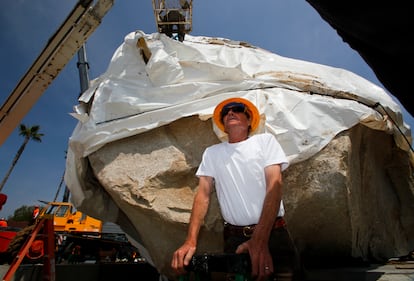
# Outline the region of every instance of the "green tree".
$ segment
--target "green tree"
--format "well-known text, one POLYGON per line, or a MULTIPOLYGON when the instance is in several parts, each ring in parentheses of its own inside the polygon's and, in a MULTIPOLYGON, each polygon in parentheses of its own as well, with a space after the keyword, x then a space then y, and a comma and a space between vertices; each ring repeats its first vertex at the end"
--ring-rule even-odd
POLYGON ((31 127, 27 127, 23 124, 20 124, 19 131, 19 135, 23 136, 24 137, 24 141, 17 152, 9 169, 2 181, 0 185, 0 192, 1 192, 12 171, 16 165, 27 144, 31 139, 38 142, 41 142, 41 137, 45 134, 39 133, 40 127, 41 126, 36 125, 31 127))
POLYGON ((32 213, 34 208, 34 206, 28 206, 24 205, 15 210, 13 216, 8 217, 8 220, 17 221, 31 221, 32 217, 32 213))

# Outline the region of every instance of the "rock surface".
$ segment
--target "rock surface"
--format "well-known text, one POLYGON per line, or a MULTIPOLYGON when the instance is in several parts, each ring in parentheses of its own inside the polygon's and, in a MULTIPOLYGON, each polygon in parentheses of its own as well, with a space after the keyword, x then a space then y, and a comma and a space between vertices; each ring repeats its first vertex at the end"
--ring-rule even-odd
MULTIPOLYGON (((326 147, 310 159, 292 165, 284 172, 284 200, 287 212, 286 220, 304 260, 331 258, 358 258, 368 261, 383 261, 389 258, 405 254, 414 247, 414 188, 412 172, 407 153, 396 146, 392 136, 380 131, 376 131, 362 125, 357 125, 334 138, 326 147)), ((205 147, 220 142, 211 127, 211 120, 203 121, 195 116, 183 118, 145 133, 107 144, 87 157, 91 168, 84 175, 85 182, 89 182, 90 192, 97 194, 91 200, 102 200, 102 206, 119 207, 116 217, 111 211, 112 220, 117 223, 131 236, 145 246, 154 264, 162 274, 171 277, 170 264, 172 253, 185 239, 194 193, 197 186, 197 179, 194 175, 205 147)), ((222 223, 217 201, 213 195, 213 201, 200 236, 199 252, 220 252, 222 245, 221 233, 222 223)), ((84 200, 81 207, 87 208, 88 200, 84 200)))
MULTIPOLYGON (((115 52, 107 71, 92 82, 90 88, 82 94, 73 114, 79 121, 69 141, 65 181, 71 192, 71 200, 79 210, 105 221, 114 222, 144 247, 140 248, 141 252, 164 275, 171 278, 170 262, 173 251, 182 244, 185 238, 197 181, 195 174, 205 148, 227 138, 212 124, 211 119, 215 106, 224 99, 232 97, 246 98, 257 106, 261 117, 258 132, 269 132, 277 137, 292 165, 284 172, 284 199, 287 212, 286 219, 305 262, 353 259, 382 261, 388 258, 403 255, 414 248, 414 196, 413 177, 414 155, 411 148, 411 130, 403 123, 401 109, 384 90, 349 71, 283 57, 246 43, 222 38, 213 38, 187 35, 185 42, 179 42, 160 34, 146 34, 139 30, 127 35, 123 43, 115 52), (138 41, 145 42, 152 55, 148 62, 143 58, 142 44, 138 41)), ((216 198, 214 197, 200 237, 199 252, 220 252, 222 247, 222 220, 216 198)))

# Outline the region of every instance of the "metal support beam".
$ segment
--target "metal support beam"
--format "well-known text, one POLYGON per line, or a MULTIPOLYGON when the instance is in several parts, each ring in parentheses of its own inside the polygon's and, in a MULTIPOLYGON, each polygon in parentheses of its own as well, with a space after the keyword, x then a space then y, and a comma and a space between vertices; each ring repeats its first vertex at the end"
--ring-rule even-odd
POLYGON ((45 218, 42 218, 34 227, 28 238, 12 262, 7 272, 3 277, 2 281, 9 281, 13 280, 14 275, 16 271, 22 262, 28 252, 34 241, 38 238, 38 234, 43 233, 44 244, 44 261, 45 259, 44 267, 44 281, 55 281, 55 260, 54 256, 55 246, 55 239, 54 232, 53 217, 49 217, 45 218))
POLYGON ((113 6, 114 0, 97 0, 93 6, 93 0, 80 0, 63 23, 56 32, 49 40, 46 46, 38 57, 0 108, 0 145, 2 145, 7 138, 30 110, 37 101, 60 72, 87 40, 100 24, 102 19, 113 6))

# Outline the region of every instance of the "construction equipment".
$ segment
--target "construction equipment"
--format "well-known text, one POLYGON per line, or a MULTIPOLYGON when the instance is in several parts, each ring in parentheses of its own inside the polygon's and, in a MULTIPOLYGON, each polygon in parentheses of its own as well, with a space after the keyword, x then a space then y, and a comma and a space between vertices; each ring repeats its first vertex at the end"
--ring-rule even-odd
POLYGON ((68 202, 46 202, 46 206, 41 209, 38 219, 39 220, 47 216, 53 216, 54 231, 57 233, 68 233, 100 237, 102 230, 102 221, 89 216, 81 212, 76 210, 72 204, 68 202))
MULTIPOLYGON (((56 264, 63 263, 82 263, 87 261, 96 263, 101 262, 126 262, 145 263, 146 261, 141 257, 137 248, 131 244, 123 232, 115 233, 107 233, 103 232, 103 222, 76 210, 72 204, 67 202, 46 202, 46 205, 42 208, 38 217, 33 224, 19 231, 16 230, 16 234, 10 242, 7 249, 7 255, 3 261, 10 263, 17 256, 21 255, 21 250, 26 240, 36 235, 35 230, 45 219, 52 221, 54 235, 53 240, 56 258, 56 264)), ((43 244, 32 242, 22 262, 27 263, 39 263, 44 257, 44 253, 43 244)))
MULTIPOLYGON (((13 91, 0 107, 0 146, 4 142, 25 116, 60 72, 72 58, 81 48, 90 36, 100 24, 102 20, 114 4, 114 0, 79 0, 69 15, 52 37, 48 40, 47 44, 35 61, 19 82, 13 91)), ((192 29, 192 0, 152 0, 154 13, 158 32, 165 33, 171 37, 177 32, 181 42, 184 38, 184 34, 188 34, 192 29), (173 15, 179 16, 178 18, 173 15)))
POLYGON ((168 36, 172 38, 177 38, 180 42, 184 41, 184 36, 192 31, 192 0, 152 0, 153 6, 154 15, 157 27, 158 33, 164 33, 168 36))
MULTIPOLYGON (((122 277, 138 276, 141 280, 156 281, 161 280, 159 275, 155 268, 146 263, 106 263, 86 264, 83 266, 78 267, 79 260, 73 260, 72 264, 59 264, 59 251, 55 251, 55 233, 53 227, 53 216, 46 216, 35 223, 32 227, 31 233, 28 237, 11 263, 6 273, 3 277, 2 281, 20 280, 43 281, 52 281, 59 280, 63 281, 76 279, 80 281, 101 281, 124 280, 122 277), (39 263, 31 265, 29 271, 27 271, 28 265, 23 265, 24 260, 30 255, 34 247, 38 249, 40 244, 40 251, 42 255, 36 257, 39 263)), ((80 250, 80 247, 75 248, 80 250)))
POLYGON ((36 225, 33 229, 29 238, 25 241, 23 245, 19 250, 18 254, 16 254, 8 270, 4 276, 2 280, 7 281, 12 280, 13 276, 17 269, 23 261, 30 251, 32 246, 37 242, 36 245, 41 245, 41 249, 40 251, 45 260, 43 269, 44 275, 44 280, 55 281, 55 268, 54 241, 53 224, 53 220, 49 218, 42 218, 36 225), (42 236, 37 240, 36 239, 38 238, 38 234, 42 236))
POLYGON ((140 257, 138 249, 131 244, 124 233, 103 233, 103 222, 76 210, 72 204, 68 202, 48 202, 41 211, 38 220, 49 218, 53 219, 54 232, 56 237, 56 263, 66 262, 71 263, 78 263, 85 262, 86 260, 98 262, 144 262, 145 260, 140 257))
POLYGON ((93 5, 94 0, 79 0, 77 4, 63 23, 56 32, 49 40, 46 46, 13 91, 0 108, 0 145, 2 144, 21 121, 64 67, 87 40, 99 25, 102 19, 113 5, 114 0, 99 0, 93 5))

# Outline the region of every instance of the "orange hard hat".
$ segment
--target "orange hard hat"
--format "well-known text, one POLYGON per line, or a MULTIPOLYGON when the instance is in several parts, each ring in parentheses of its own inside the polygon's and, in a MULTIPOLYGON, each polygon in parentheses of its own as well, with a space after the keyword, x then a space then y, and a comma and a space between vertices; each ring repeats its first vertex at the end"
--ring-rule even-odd
POLYGON ((231 103, 241 103, 245 105, 248 113, 250 117, 251 127, 251 131, 249 132, 253 132, 258 128, 260 121, 260 116, 259 112, 257 108, 253 103, 246 99, 242 98, 229 98, 219 103, 216 107, 213 114, 213 119, 216 125, 220 130, 224 132, 225 129, 222 120, 221 112, 225 106, 231 103))

